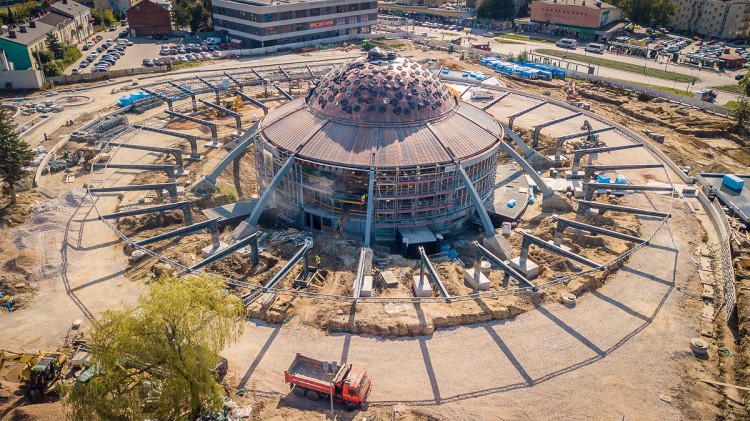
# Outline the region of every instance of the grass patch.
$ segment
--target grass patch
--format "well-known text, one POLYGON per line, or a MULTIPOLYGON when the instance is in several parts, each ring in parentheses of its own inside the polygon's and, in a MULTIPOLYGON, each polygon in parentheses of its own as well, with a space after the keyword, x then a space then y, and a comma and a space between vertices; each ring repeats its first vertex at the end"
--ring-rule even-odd
POLYGON ((663 91, 674 93, 683 96, 688 97, 692 97, 695 95, 692 93, 684 90, 656 85, 646 84, 637 83, 638 85, 652 88, 659 89, 663 91))
POLYGON ((524 44, 524 43, 513 40, 506 39, 503 37, 498 37, 493 39, 495 41, 502 44, 524 44))
POLYGON ((520 41, 531 41, 540 42, 553 43, 555 42, 545 39, 541 38, 537 38, 524 35, 514 34, 502 34, 501 37, 507 40, 508 39, 520 41))
POLYGON ((185 62, 177 62, 173 61, 172 64, 172 70, 179 70, 200 66, 202 63, 202 61, 198 60, 190 62, 191 61, 185 62))
POLYGON ((535 52, 560 58, 565 58, 584 63, 630 72, 672 81, 683 82, 690 82, 698 78, 680 73, 650 68, 644 68, 643 66, 601 58, 582 55, 581 54, 564 52, 556 50, 544 49, 537 49, 535 52))
POLYGON ((723 107, 732 110, 736 110, 740 104, 739 101, 737 101, 731 100, 733 101, 728 101, 727 103, 723 105, 723 107))
POLYGON ((710 88, 713 89, 731 93, 738 94, 743 94, 742 90, 739 85, 725 85, 721 86, 718 86, 710 88))
POLYGON ((458 36, 462 34, 455 32, 454 32, 440 32, 441 35, 450 36, 458 36))

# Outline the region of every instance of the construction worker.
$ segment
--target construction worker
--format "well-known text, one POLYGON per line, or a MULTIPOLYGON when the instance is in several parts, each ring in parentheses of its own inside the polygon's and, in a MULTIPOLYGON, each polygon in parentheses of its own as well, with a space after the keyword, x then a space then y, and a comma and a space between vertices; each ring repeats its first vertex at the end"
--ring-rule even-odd
POLYGON ((367 199, 367 194, 363 194, 361 198, 361 201, 363 204, 366 203, 367 199))
POLYGON ((12 312, 12 299, 9 295, 5 295, 4 297, 3 295, 3 303, 6 305, 7 309, 8 312, 12 312))
POLYGON ((321 264, 321 260, 319 256, 317 255, 315 256, 316 266, 319 268, 321 264))

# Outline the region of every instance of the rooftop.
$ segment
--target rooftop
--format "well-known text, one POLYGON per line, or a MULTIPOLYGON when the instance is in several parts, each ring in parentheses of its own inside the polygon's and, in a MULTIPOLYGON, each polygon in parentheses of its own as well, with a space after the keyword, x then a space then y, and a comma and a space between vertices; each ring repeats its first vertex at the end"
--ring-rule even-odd
POLYGON ((82 4, 76 2, 72 0, 65 0, 54 3, 52 3, 51 8, 52 11, 71 18, 90 10, 90 8, 82 4))
POLYGON ((6 41, 27 46, 32 44, 45 37, 46 34, 52 31, 54 27, 43 22, 37 21, 35 22, 36 28, 32 28, 25 24, 27 33, 21 32, 20 26, 16 26, 13 30, 0 34, 0 39, 6 41), (11 32, 15 32, 15 38, 11 37, 11 32))
POLYGON ((618 8, 611 4, 604 2, 592 0, 543 0, 544 3, 553 3, 574 6, 582 6, 592 8, 600 8, 604 9, 613 8, 618 8))

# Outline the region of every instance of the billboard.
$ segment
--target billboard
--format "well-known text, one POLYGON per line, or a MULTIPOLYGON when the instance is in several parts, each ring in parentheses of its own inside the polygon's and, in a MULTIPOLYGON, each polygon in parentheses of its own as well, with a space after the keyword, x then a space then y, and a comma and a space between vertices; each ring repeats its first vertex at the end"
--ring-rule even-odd
POLYGON ((326 20, 324 21, 311 22, 309 26, 311 30, 312 29, 322 28, 331 26, 335 25, 333 20, 326 20))

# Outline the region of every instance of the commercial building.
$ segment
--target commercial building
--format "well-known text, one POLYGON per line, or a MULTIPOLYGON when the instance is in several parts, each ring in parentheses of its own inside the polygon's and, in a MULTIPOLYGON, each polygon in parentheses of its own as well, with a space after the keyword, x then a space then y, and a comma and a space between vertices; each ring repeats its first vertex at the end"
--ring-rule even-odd
POLYGON ((141 0, 107 0, 108 2, 109 8, 116 12, 120 11, 122 12, 126 12, 133 6, 141 0))
MULTIPOLYGON (((432 1, 425 2, 420 2, 414 1, 410 4, 401 2, 388 2, 380 1, 378 4, 378 10, 381 14, 405 17, 413 20, 443 23, 462 23, 476 15, 475 10, 468 8, 455 8, 441 7, 436 4, 435 7, 426 4, 432 4, 432 1), (422 5, 417 4, 422 3, 422 5)), ((436 0, 436 3, 440 3, 440 0, 436 0)))
POLYGON ((373 1, 351 0, 325 0, 319 1, 287 0, 213 0, 212 6, 214 29, 226 31, 230 38, 241 40, 245 48, 266 47, 300 42, 330 39, 341 36, 355 36, 359 34, 369 33, 372 25, 377 24, 377 3, 373 1))
POLYGON ((172 25, 171 12, 167 9, 149 0, 142 0, 127 11, 128 23, 131 35, 136 36, 163 35, 170 35, 172 31, 172 25))
POLYGON ((557 36, 599 41, 608 40, 620 33, 626 27, 622 21, 622 9, 607 3, 591 0, 541 0, 531 2, 530 19, 520 19, 515 21, 524 31, 544 33, 557 36))
POLYGON ((728 1, 714 0, 673 0, 675 5, 675 12, 671 19, 670 24, 673 30, 708 37, 728 39, 747 38, 750 34, 750 0, 733 0, 728 1))
POLYGON ((72 44, 81 42, 93 33, 93 28, 89 22, 90 14, 90 9, 84 5, 68 0, 62 0, 61 2, 53 3, 49 11, 45 11, 43 15, 33 20, 21 23, 0 34, 0 49, 5 51, 7 59, 14 70, 25 70, 34 68, 39 69, 38 61, 34 56, 36 52, 48 49, 45 42, 47 33, 54 33, 62 44, 72 44))

